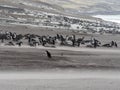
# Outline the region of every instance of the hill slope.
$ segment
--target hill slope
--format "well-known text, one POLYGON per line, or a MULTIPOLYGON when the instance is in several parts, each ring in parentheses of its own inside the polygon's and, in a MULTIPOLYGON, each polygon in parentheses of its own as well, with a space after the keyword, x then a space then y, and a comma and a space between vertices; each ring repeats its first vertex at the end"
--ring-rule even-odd
MULTIPOLYGON (((98 18, 94 18, 88 15, 82 15, 75 13, 74 12, 78 9, 73 7, 72 8, 71 10, 69 7, 69 10, 63 5, 67 5, 67 3, 69 3, 68 5, 74 1, 67 0, 69 1, 63 1, 55 0, 54 2, 52 1, 54 0, 49 0, 47 3, 47 0, 0 0, 0 24, 3 25, 15 24, 20 25, 30 25, 40 27, 56 28, 68 30, 77 30, 82 31, 86 33, 86 32, 90 32, 94 33, 99 31, 102 32, 106 31, 112 33, 118 31, 120 28, 117 24, 109 22, 104 21, 98 18), (50 2, 53 2, 52 5, 50 2), (66 11, 67 9, 68 11, 66 11), (72 10, 73 8, 73 11, 72 10)), ((91 6, 94 3, 90 3, 91 6)))

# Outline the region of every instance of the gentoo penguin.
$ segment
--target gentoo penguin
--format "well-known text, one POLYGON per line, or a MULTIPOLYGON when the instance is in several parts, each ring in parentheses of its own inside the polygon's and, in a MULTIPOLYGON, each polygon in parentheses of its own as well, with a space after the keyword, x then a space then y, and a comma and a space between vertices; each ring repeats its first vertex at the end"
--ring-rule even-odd
POLYGON ((52 57, 50 52, 46 50, 46 53, 48 58, 52 58, 52 57))

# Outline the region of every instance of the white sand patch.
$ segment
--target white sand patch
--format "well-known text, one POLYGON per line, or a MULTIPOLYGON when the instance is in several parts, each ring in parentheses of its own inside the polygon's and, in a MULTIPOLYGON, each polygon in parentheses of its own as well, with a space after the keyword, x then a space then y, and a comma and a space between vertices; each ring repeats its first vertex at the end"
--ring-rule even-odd
POLYGON ((0 79, 14 80, 19 79, 17 80, 22 79, 80 79, 91 78, 95 78, 110 79, 120 79, 120 71, 114 70, 89 70, 91 69, 85 70, 86 69, 82 70, 70 70, 54 71, 48 71, 34 72, 36 71, 30 72, 1 72, 0 75, 0 79))
POLYGON ((43 80, 1 80, 0 83, 0 89, 3 90, 118 90, 120 89, 119 82, 120 84, 120 79, 71 79, 67 80, 69 79, 65 80, 61 79, 52 80, 44 79, 45 80, 41 79, 43 80))

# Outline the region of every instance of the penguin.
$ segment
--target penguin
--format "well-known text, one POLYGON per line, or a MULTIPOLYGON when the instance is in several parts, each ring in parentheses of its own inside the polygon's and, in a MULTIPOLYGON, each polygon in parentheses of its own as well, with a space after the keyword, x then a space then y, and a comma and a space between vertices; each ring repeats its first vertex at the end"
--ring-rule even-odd
POLYGON ((116 42, 114 42, 115 47, 117 48, 118 46, 116 42))
POLYGON ((46 50, 46 53, 48 58, 52 58, 52 56, 50 52, 46 50))

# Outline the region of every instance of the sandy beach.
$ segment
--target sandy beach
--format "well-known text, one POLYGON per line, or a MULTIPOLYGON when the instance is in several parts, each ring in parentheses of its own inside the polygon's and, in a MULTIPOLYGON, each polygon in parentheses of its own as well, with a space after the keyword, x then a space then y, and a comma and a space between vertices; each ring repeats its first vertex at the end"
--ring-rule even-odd
POLYGON ((120 14, 120 4, 119 0, 100 0, 102 1, 94 0, 0 0, 0 90, 120 90, 120 14))
MULTIPOLYGON (((79 47, 74 47, 58 46, 54 48, 48 47, 39 46, 33 47, 22 45, 21 47, 15 46, 5 46, 1 44, 0 49, 0 89, 5 90, 119 90, 120 74, 120 69, 119 71, 120 65, 120 48, 91 48, 87 48, 83 46, 79 47), (52 55, 52 59, 47 58, 45 51, 48 50, 52 55)), ((64 35, 69 35, 76 34, 76 37, 80 37, 85 36, 78 33, 69 32, 56 30, 49 30, 45 29, 41 30, 39 28, 35 28, 29 27, 30 28, 20 27, 15 26, 13 27, 0 27, 3 29, 7 31, 16 31, 14 32, 25 34, 30 32, 30 33, 42 35, 55 35, 58 33, 64 35)), ((104 44, 104 43, 108 43, 112 40, 117 41, 118 45, 120 45, 119 39, 120 35, 84 35, 87 37, 84 39, 88 39, 92 36, 93 36, 98 39, 104 44)))
POLYGON ((11 47, 1 46, 0 49, 0 89, 5 90, 119 90, 120 88, 119 86, 120 80, 119 59, 120 53, 119 49, 113 49, 115 48, 110 49, 104 48, 99 48, 95 49, 91 48, 83 48, 59 47, 54 48, 46 47, 25 47, 27 46, 21 47, 11 47), (53 60, 47 59, 45 54, 45 50, 49 50, 51 52, 53 56, 53 60), (61 57, 61 52, 62 54, 64 51, 64 53, 61 57))
POLYGON ((90 68, 94 68, 92 69, 101 68, 119 68, 119 63, 120 53, 119 49, 115 49, 113 48, 109 49, 105 48, 100 48, 94 49, 95 48, 90 48, 66 47, 58 47, 54 48, 46 47, 20 47, 20 48, 16 46, 17 47, 10 47, 2 46, 0 49, 0 70, 4 71, 8 70, 12 71, 17 70, 17 71, 26 70, 38 70, 57 69, 73 69, 90 68), (46 50, 50 51, 53 57, 54 58, 50 59, 47 57, 45 52, 46 50))
POLYGON ((119 90, 120 88, 119 84, 120 82, 120 76, 119 78, 120 72, 114 71, 88 71, 84 70, 86 71, 81 71, 76 73, 74 72, 73 74, 73 71, 68 73, 64 72, 58 73, 34 73, 12 73, 14 72, 7 74, 9 73, 3 74, 3 72, 1 76, 1 73, 0 76, 4 77, 2 79, 0 78, 0 89, 5 90, 102 90, 119 90))
POLYGON ((105 90, 118 90, 120 89, 119 85, 120 81, 117 79, 118 80, 114 79, 73 79, 75 80, 71 79, 67 80, 63 79, 59 80, 11 80, 13 81, 9 80, 3 81, 1 79, 0 84, 0 86, 2 90, 42 90, 40 89, 45 90, 102 90, 100 89, 105 90))
MULTIPOLYGON (((4 44, 0 44, 0 89, 3 90, 118 90, 120 89, 119 85, 120 81, 120 48, 105 48, 101 47, 95 48, 87 48, 84 46, 79 47, 57 46, 53 48, 54 47, 45 47, 41 46, 31 47, 27 45, 22 45, 21 47, 17 46, 5 46, 4 44), (52 55, 52 59, 49 59, 46 55, 46 50, 48 50, 52 55)), ((50 30, 40 30, 37 28, 30 28, 23 29, 26 27, 16 27, 18 26, 10 28, 8 27, 1 27, 4 29, 8 31, 16 31, 14 32, 25 34, 29 32, 32 33, 42 35, 56 35, 57 33, 65 35, 72 35, 73 33, 73 32, 60 31, 50 30)), ((108 43, 112 40, 117 41, 118 45, 120 45, 119 39, 120 35, 85 35, 87 37, 84 39, 88 39, 92 36, 93 36, 98 39, 104 44, 104 43, 108 43)), ((85 36, 80 34, 75 33, 77 37, 80 37, 85 36)))

